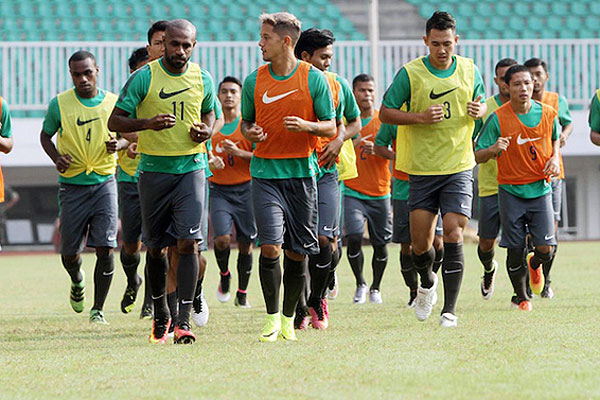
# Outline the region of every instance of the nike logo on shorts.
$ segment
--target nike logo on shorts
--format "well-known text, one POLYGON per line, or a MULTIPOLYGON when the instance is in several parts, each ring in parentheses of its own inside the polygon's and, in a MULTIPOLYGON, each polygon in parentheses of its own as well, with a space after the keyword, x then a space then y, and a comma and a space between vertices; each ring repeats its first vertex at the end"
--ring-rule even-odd
POLYGON ((278 95, 271 97, 268 96, 268 91, 266 91, 263 95, 262 100, 264 104, 270 104, 277 101, 282 99, 295 92, 299 90, 298 89, 294 89, 294 90, 278 95))
POLYGON ((544 240, 549 241, 547 240, 551 240, 554 236, 555 235, 545 235, 544 238, 544 240))
POLYGON ((159 98, 163 99, 167 99, 171 97, 175 96, 184 92, 192 88, 190 87, 176 91, 168 93, 169 92, 164 92, 164 88, 161 88, 160 92, 159 93, 159 98))
POLYGON ((463 203, 462 204, 461 202, 460 207, 464 209, 469 209, 469 206, 463 203))
POLYGON ((253 233, 255 234, 250 235, 249 239, 253 240, 256 239, 257 235, 257 233, 253 233))
POLYGON ((303 246, 306 250, 307 249, 314 246, 314 244, 310 243, 307 243, 303 244, 303 246))
POLYGON ((189 233, 193 235, 194 234, 195 234, 200 231, 200 227, 196 227, 198 228, 190 228, 189 233))
POLYGON ((430 99, 434 100, 444 96, 450 93, 458 88, 459 87, 455 87, 455 88, 439 93, 435 93, 434 90, 435 89, 432 89, 429 95, 430 99))
POLYGON ((100 117, 93 118, 89 120, 86 120, 82 121, 78 116, 76 123, 78 126, 82 126, 86 124, 100 119, 100 117))
POLYGON ((112 241, 116 240, 116 236, 114 235, 110 235, 112 236, 108 236, 107 239, 108 241, 112 241))
POLYGON ((189 304, 193 303, 193 300, 181 300, 182 305, 189 304))
POLYGON ((540 139, 541 139, 541 137, 533 138, 528 138, 526 139, 522 138, 520 132, 517 138, 517 144, 520 145, 530 142, 536 141, 540 139))
POLYGON ((323 229, 325 231, 332 231, 336 228, 334 227, 332 227, 324 226, 323 229))

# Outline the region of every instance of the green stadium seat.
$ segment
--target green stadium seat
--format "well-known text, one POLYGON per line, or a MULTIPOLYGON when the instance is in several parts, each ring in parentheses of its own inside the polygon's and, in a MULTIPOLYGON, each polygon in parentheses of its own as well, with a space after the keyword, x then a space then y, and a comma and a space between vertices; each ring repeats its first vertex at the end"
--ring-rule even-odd
MULTIPOLYGON (((550 8, 551 8, 550 13, 551 13, 556 16, 563 17, 565 17, 569 15, 569 13, 568 6, 566 2, 558 1, 556 1, 551 3, 550 8)), ((534 13, 535 11, 535 5, 534 7, 534 13)))
POLYGON ((600 17, 600 2, 596 1, 594 1, 589 4, 590 12, 590 14, 595 15, 600 17))
POLYGON ((581 26, 584 21, 582 21, 582 18, 573 15, 569 15, 565 20, 565 26, 571 28, 576 28, 581 26))
POLYGON ((58 2, 60 3, 55 3, 54 11, 54 15, 61 17, 65 17, 71 15, 71 5, 66 2, 58 2))
MULTIPOLYGON (((464 2, 459 4, 456 11, 456 15, 458 18, 463 17, 471 17, 475 15, 475 11, 473 6, 472 4, 467 2, 464 2)), ((460 19, 463 20, 465 19, 460 19)))
POLYGON ((513 3, 513 15, 524 16, 528 15, 531 13, 531 9, 530 4, 523 2, 515 2, 517 3, 513 3))
POLYGON ((584 25, 586 28, 591 30, 596 29, 600 29, 600 22, 599 24, 600 17, 598 16, 587 16, 585 19, 584 25))
POLYGON ((419 7, 419 13, 422 18, 428 18, 438 9, 431 3, 425 3, 420 6, 419 7))
POLYGON ((34 10, 35 14, 39 16, 40 17, 50 17, 53 13, 52 9, 52 5, 48 2, 40 2, 42 3, 38 3, 34 10))
MULTIPOLYGON (((549 14, 550 12, 549 5, 548 3, 540 2, 536 2, 532 4, 532 13, 537 16, 544 16, 549 14)), ((554 4, 559 3, 557 2, 555 3, 551 3, 554 4)))
POLYGON ((509 18, 508 23, 508 27, 513 31, 517 31, 522 30, 525 25, 525 19, 519 16, 514 16, 509 18))
POLYGON ((495 16, 490 19, 490 28, 497 31, 501 31, 505 30, 506 26, 506 22, 504 18, 503 17, 495 16))
POLYGON ((91 11, 90 7, 87 2, 75 2, 73 8, 73 14, 78 17, 89 17, 91 13, 91 11))
POLYGON ((262 7, 256 4, 252 3, 247 3, 246 6, 246 10, 245 15, 249 18, 258 18, 258 17, 263 11, 262 7))
POLYGON ((595 30, 586 28, 582 28, 577 30, 577 37, 580 38, 585 39, 590 38, 594 38, 597 36, 597 32, 595 30))
POLYGON ((230 41, 231 39, 230 35, 228 33, 221 31, 219 32, 214 32, 213 35, 213 40, 216 41, 230 41))
POLYGON ((128 35, 132 33, 131 20, 129 19, 122 18, 116 20, 113 28, 116 32, 121 33, 128 35))
POLYGON ((587 16, 589 12, 588 10, 587 3, 582 1, 574 1, 570 3, 570 10, 572 14, 579 16, 587 16))
POLYGON ((513 11, 508 2, 497 2, 495 6, 494 11, 495 15, 497 15, 505 17, 511 16, 513 11))
POLYGON ((167 10, 164 4, 160 2, 151 2, 153 3, 149 3, 149 16, 150 16, 154 19, 169 19, 169 15, 167 15, 167 10))
MULTIPOLYGON (((486 30, 489 26, 489 18, 479 17, 480 16, 475 16, 470 19, 470 22, 472 30, 480 32, 480 33, 486 30)), ((476 38, 482 38, 481 37, 481 35, 476 38)), ((476 39, 472 37, 471 37, 469 38, 474 39, 476 39)))
POLYGON ((546 18, 546 27, 553 30, 558 31, 559 31, 564 27, 561 16, 557 15, 552 15, 546 18))
POLYGON ((537 15, 532 15, 534 16, 529 16, 526 20, 527 29, 528 28, 536 31, 540 31, 545 28, 544 27, 544 22, 543 18, 537 15))
POLYGON ((21 29, 25 30, 26 31, 37 31, 39 19, 35 17, 22 17, 24 18, 20 18, 21 24, 21 29))
POLYGON ((3 18, 6 18, 12 16, 15 12, 15 10, 14 3, 10 1, 0 1, 0 16, 1 14, 3 18))
POLYGON ((499 29, 498 31, 491 29, 487 29, 487 30, 483 32, 483 38, 486 39, 497 39, 501 37, 501 32, 499 29))
POLYGON ((502 32, 502 39, 518 39, 519 37, 517 31, 513 30, 504 29, 502 32))
POLYGON ((551 39, 555 38, 560 37, 560 35, 559 31, 552 30, 552 29, 547 28, 540 31, 540 38, 545 39, 551 39))
POLYGON ((493 11, 491 5, 491 4, 483 2, 477 4, 476 8, 476 12, 479 16, 483 16, 488 17, 493 16, 493 11))
POLYGON ((538 34, 539 30, 537 30, 526 28, 527 29, 523 29, 519 32, 520 34, 520 38, 525 39, 533 39, 538 38, 538 34))

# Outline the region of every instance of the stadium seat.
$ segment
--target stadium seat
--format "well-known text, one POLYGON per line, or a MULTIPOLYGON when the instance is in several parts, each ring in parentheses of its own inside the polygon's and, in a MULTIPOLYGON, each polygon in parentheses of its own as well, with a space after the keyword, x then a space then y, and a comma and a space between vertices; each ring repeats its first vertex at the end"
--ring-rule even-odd
POLYGON ((563 22, 561 16, 557 15, 552 15, 546 18, 546 27, 553 30, 558 31, 559 31, 564 28, 563 22))
POLYGON ((600 29, 600 25, 599 22, 600 18, 597 16, 586 16, 584 24, 586 28, 592 30, 596 30, 600 29))
POLYGON ((531 8, 529 3, 523 2, 515 2, 517 3, 513 3, 513 17, 514 15, 521 16, 526 16, 530 14, 531 12, 531 8))
POLYGON ((579 16, 587 16, 589 12, 587 8, 587 3, 582 1, 574 1, 570 3, 570 10, 572 14, 579 16))
POLYGON ((494 14, 500 16, 507 17, 511 16, 513 12, 511 7, 509 3, 507 2, 497 2, 494 8, 494 14))

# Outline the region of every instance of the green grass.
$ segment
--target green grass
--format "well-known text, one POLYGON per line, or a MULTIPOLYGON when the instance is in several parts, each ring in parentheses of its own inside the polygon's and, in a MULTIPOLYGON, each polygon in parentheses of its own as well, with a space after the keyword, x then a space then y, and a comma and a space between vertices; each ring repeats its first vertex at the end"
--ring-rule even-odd
MULTIPOLYGON (((68 303, 69 280, 56 255, 0 256, 0 398, 166 398, 255 399, 288 398, 298 399, 399 398, 472 398, 495 399, 520 398, 600 398, 600 386, 597 372, 600 368, 600 319, 598 289, 600 278, 598 243, 561 243, 553 275, 554 300, 535 298, 532 314, 509 309, 511 290, 504 265, 505 251, 498 251, 500 266, 495 294, 489 302, 481 299, 479 292, 481 270, 473 244, 465 247, 467 265, 458 307, 459 329, 443 330, 437 325, 442 295, 429 320, 420 324, 412 311, 404 308, 408 295, 399 272, 398 247, 390 247, 390 262, 382 286, 384 305, 351 305, 355 284, 345 256, 339 268, 341 287, 339 298, 330 302, 331 320, 327 332, 298 332, 298 343, 258 343, 258 336, 264 321, 264 305, 255 266, 248 295, 253 309, 243 310, 216 301, 217 274, 213 254, 208 252, 209 264, 205 290, 211 313, 208 327, 194 330, 199 338, 194 346, 151 346, 147 341, 151 323, 139 320, 139 303, 131 315, 123 315, 118 308, 126 282, 119 264, 105 309, 109 327, 90 326, 87 319, 92 293, 93 255, 85 255, 84 264, 88 281, 85 313, 73 314, 68 303)), ((371 250, 365 246, 366 260, 370 260, 371 250)))

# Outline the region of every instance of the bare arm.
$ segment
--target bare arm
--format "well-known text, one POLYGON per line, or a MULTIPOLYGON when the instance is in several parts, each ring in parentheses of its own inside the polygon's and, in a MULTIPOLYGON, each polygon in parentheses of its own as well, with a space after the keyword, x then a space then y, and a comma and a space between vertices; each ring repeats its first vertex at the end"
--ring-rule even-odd
POLYGON ((590 138, 592 143, 598 146, 600 146, 600 132, 597 132, 593 130, 591 130, 590 134, 590 138))
POLYGON ((13 149, 14 143, 13 139, 12 137, 8 137, 8 138, 0 136, 0 152, 7 153, 8 153, 13 149))
POLYGON ((569 138, 572 133, 574 128, 573 123, 571 123, 563 127, 560 136, 560 147, 564 147, 565 143, 566 145, 566 140, 569 138))
POLYGON ((495 144, 485 149, 481 149, 475 152, 475 159, 477 163, 484 163, 493 158, 496 158, 501 151, 505 151, 509 146, 511 137, 499 137, 495 144))
POLYGON ((335 119, 323 121, 317 121, 315 122, 303 120, 304 119, 294 116, 288 116, 283 119, 285 129, 294 132, 307 132, 312 135, 323 137, 334 137, 336 134, 336 123, 335 119))
POLYGON ((50 136, 42 130, 40 134, 40 142, 43 148, 46 153, 50 158, 55 165, 57 170, 63 174, 68 168, 72 159, 69 154, 60 155, 57 150, 50 136))
POLYGON ((129 113, 128 112, 115 106, 108 121, 108 128, 110 131, 122 133, 137 132, 149 129, 156 130, 161 130, 170 128, 175 125, 176 119, 174 115, 170 114, 158 114, 154 117, 149 119, 144 119, 130 118, 129 113))
POLYGON ((397 109, 393 109, 382 105, 379 116, 381 122, 388 124, 397 125, 431 124, 443 121, 444 110, 442 105, 438 104, 429 107, 425 112, 419 113, 408 112, 397 109))
POLYGON ((347 124, 345 127, 345 131, 346 131, 344 139, 345 140, 351 139, 358 134, 359 134, 362 128, 362 124, 360 118, 358 117, 352 120, 348 121, 347 120, 347 124))
POLYGON ((228 139, 224 139, 221 143, 224 151, 228 154, 233 156, 238 157, 247 161, 250 161, 252 157, 252 152, 240 149, 237 144, 228 139))
POLYGON ((225 123, 224 115, 222 114, 220 118, 216 119, 213 126, 213 135, 216 133, 220 132, 223 127, 225 123))
POLYGON ((553 149, 552 157, 548 160, 545 166, 544 171, 545 176, 558 176, 560 173, 560 139, 552 141, 553 149))
POLYGON ((263 131, 262 127, 253 122, 245 120, 241 120, 241 131, 244 137, 251 142, 254 143, 265 141, 267 137, 267 133, 263 131))
POLYGON ((389 146, 386 146, 374 145, 374 150, 375 154, 383 158, 391 160, 395 160, 395 152, 390 149, 389 146))

